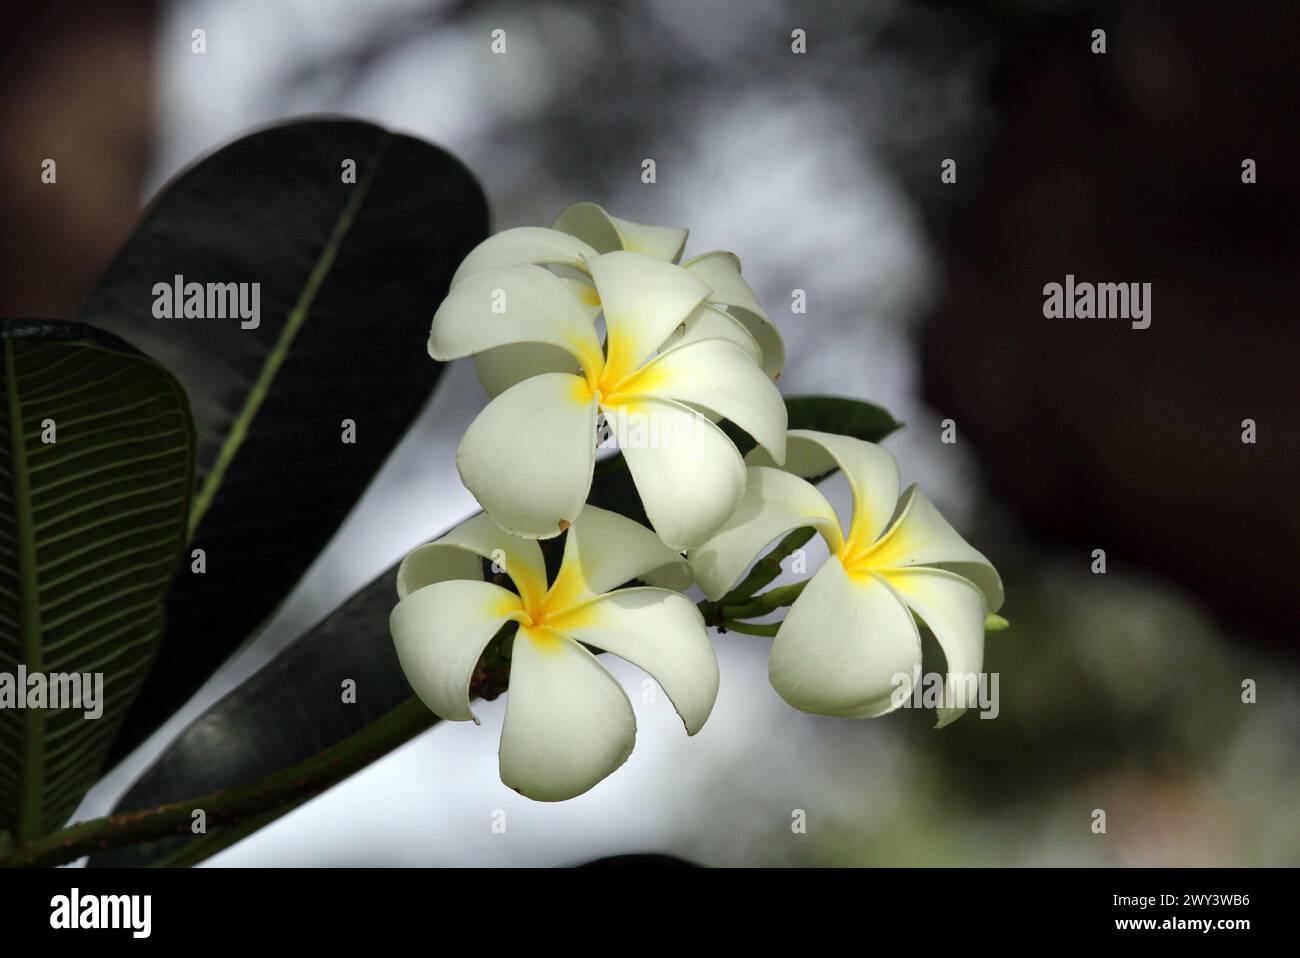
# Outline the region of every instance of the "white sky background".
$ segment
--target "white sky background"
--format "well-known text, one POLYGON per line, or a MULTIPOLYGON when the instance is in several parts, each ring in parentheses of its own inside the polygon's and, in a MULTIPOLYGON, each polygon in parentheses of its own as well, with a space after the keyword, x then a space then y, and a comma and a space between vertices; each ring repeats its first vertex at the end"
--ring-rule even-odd
MULTIPOLYGON (((939 443, 939 413, 919 404, 909 324, 936 282, 916 215, 885 171, 877 144, 903 137, 896 75, 887 63, 846 60, 828 3, 817 17, 785 14, 780 3, 643 3, 660 27, 646 41, 670 44, 665 57, 730 64, 726 88, 679 77, 646 109, 651 130, 664 110, 674 118, 663 140, 630 145, 615 135, 580 145, 600 166, 598 181, 555 161, 528 125, 560 120, 555 108, 637 116, 637 103, 621 103, 620 76, 591 82, 604 57, 601 32, 576 12, 543 3, 484 5, 474 18, 399 45, 345 89, 327 72, 286 85, 307 64, 328 61, 373 24, 430 6, 410 0, 200 0, 173 5, 158 37, 161 91, 160 148, 149 193, 195 159, 254 128, 295 115, 327 112, 356 116, 426 138, 457 153, 484 182, 496 228, 545 224, 567 203, 592 198, 626 219, 690 227, 689 253, 724 247, 741 256, 747 278, 784 333, 791 361, 780 384, 786 394, 833 393, 880 401, 910 426, 888 443, 900 458, 905 482, 917 479, 961 529, 971 504, 973 471, 962 447, 939 443), (788 45, 795 26, 809 30, 809 53, 795 65, 788 45), (642 154, 657 160, 658 184, 640 183, 642 154), (807 290, 808 315, 790 314, 793 287, 807 290), (207 54, 190 53, 190 31, 207 30, 207 54), (507 30, 507 54, 490 53, 490 31, 507 30), (807 79, 788 82, 796 65, 807 79)), ((663 849, 709 863, 798 861, 802 852, 789 832, 790 810, 870 818, 903 798, 887 783, 906 776, 908 760, 886 722, 842 723, 802 715, 783 705, 766 681, 767 639, 731 635, 716 637, 723 686, 712 718, 698 737, 688 740, 664 695, 644 703, 640 671, 605 656, 637 708, 638 744, 628 764, 586 796, 560 805, 533 804, 500 785, 495 763, 504 699, 478 709, 483 726, 444 724, 212 861, 213 865, 444 864, 568 864, 619 852, 663 849), (496 808, 507 811, 506 835, 489 829, 496 808)), ((259 638, 219 672, 184 711, 87 797, 76 817, 104 814, 171 736, 407 550, 477 510, 454 470, 454 446, 484 400, 469 364, 459 362, 444 375, 436 396, 328 548, 259 638)), ((959 85, 944 89, 936 111, 959 109, 971 93, 959 85)), ((831 483, 837 507, 848 507, 844 485, 831 483)), ((655 52, 642 50, 638 70, 654 62, 655 52)), ((941 152, 925 159, 938 177, 941 152)))

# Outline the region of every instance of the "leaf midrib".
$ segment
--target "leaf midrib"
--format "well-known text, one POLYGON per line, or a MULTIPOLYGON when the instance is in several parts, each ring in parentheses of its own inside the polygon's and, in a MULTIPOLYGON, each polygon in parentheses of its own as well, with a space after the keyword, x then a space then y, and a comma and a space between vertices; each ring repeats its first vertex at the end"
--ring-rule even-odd
POLYGON ((383 157, 393 139, 392 134, 386 134, 383 141, 366 162, 366 170, 340 214, 298 298, 274 347, 268 356, 238 415, 234 420, 214 463, 192 503, 187 536, 192 539, 202 519, 215 497, 227 470, 246 438, 253 422, 273 383, 276 375, 298 333, 308 317, 313 302, 330 269, 361 205, 373 184, 383 157))
MULTIPOLYGON (((44 658, 41 643, 41 621, 30 486, 21 403, 18 386, 14 342, 4 340, 6 397, 11 445, 15 525, 15 533, 19 554, 22 645, 27 667, 32 672, 44 672, 44 658)), ((42 832, 42 795, 44 783, 45 745, 44 729, 46 713, 39 709, 23 709, 22 719, 24 731, 22 745, 22 788, 17 833, 20 838, 38 837, 42 832)))

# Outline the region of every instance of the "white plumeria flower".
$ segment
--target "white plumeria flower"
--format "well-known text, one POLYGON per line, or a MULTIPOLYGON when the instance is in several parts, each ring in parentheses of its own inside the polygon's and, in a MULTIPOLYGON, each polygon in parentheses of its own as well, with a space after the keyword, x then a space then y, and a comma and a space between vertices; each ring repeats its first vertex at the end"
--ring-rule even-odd
POLYGON ((700 326, 655 353, 706 297, 709 287, 684 269, 636 252, 617 251, 584 260, 600 296, 607 332, 604 352, 588 312, 565 281, 541 266, 524 265, 478 271, 456 285, 435 314, 428 350, 439 361, 474 355, 507 344, 543 344, 566 353, 570 370, 531 374, 493 398, 469 428, 458 449, 457 462, 463 482, 492 517, 511 533, 539 538, 556 536, 571 523, 587 499, 595 460, 597 414, 603 413, 624 455, 652 525, 666 543, 679 551, 700 542, 722 525, 738 503, 745 484, 745 465, 735 445, 709 416, 727 418, 756 439, 779 462, 785 457, 786 408, 776 387, 741 346, 700 326))
MULTIPOLYGON (((805 711, 844 717, 873 717, 892 711, 920 678, 921 646, 913 612, 931 629, 945 654, 949 679, 978 674, 983 666, 985 612, 997 611, 1003 600, 1003 584, 989 560, 963 540, 914 485, 899 498, 900 479, 896 461, 888 449, 856 439, 811 431, 790 430, 785 470, 773 468, 761 449, 753 451, 744 500, 722 530, 688 555, 702 590, 712 599, 721 598, 767 545, 799 527, 813 527, 825 540, 832 554, 795 601, 778 630, 769 661, 770 682, 788 703, 805 711), (822 475, 838 468, 847 476, 853 496, 853 519, 846 533, 827 499, 803 477, 822 475), (905 688, 896 677, 911 676, 905 688)), ((939 727, 953 721, 965 709, 948 706, 939 710, 939 727)))
MULTIPOLYGON (((596 203, 584 202, 571 205, 558 216, 552 229, 529 227, 508 229, 485 240, 467 256, 452 279, 452 287, 479 271, 523 264, 550 265, 572 269, 587 276, 568 280, 576 295, 586 303, 593 316, 601 304, 598 291, 588 281, 587 261, 597 254, 623 250, 637 252, 669 263, 679 263, 689 231, 683 228, 644 225, 613 217, 596 203)), ((715 334, 731 338, 752 354, 771 378, 778 378, 785 364, 784 344, 775 325, 741 275, 740 259, 730 252, 709 251, 688 259, 682 266, 710 287, 705 300, 686 321, 687 331, 702 323, 715 334)), ((502 346, 475 357, 475 367, 488 394, 494 396, 527 375, 565 369, 568 357, 550 345, 530 343, 502 346)))
POLYGON ((699 609, 683 595, 665 588, 640 587, 611 590, 636 578, 684 589, 692 580, 688 565, 641 524, 589 505, 569 530, 561 565, 550 587, 539 543, 507 534, 485 514, 476 515, 440 539, 410 552, 398 570, 399 601, 389 621, 401 665, 416 694, 435 713, 446 720, 479 722, 470 707, 469 684, 483 650, 507 621, 520 623, 513 646, 499 759, 501 780, 530 799, 559 802, 587 791, 627 761, 635 742, 635 719, 626 693, 584 645, 607 651, 638 665, 658 681, 692 736, 703 726, 715 702, 719 679, 717 663, 699 609), (512 580, 519 594, 482 579, 480 557, 490 560, 512 580))

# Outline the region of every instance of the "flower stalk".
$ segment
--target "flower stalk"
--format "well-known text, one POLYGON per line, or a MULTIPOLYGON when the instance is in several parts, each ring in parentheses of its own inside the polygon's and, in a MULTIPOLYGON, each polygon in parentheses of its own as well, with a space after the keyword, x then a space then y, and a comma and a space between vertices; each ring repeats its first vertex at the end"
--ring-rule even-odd
POLYGON ((810 526, 793 531, 783 538, 775 549, 755 563, 748 575, 724 598, 733 602, 749 598, 771 582, 780 574, 784 560, 808 542, 815 534, 816 530, 810 526))
POLYGON ((325 791, 440 721, 414 695, 376 721, 319 754, 244 786, 210 792, 190 799, 85 821, 35 839, 0 847, 0 866, 52 866, 70 862, 86 855, 166 837, 190 834, 193 811, 202 808, 213 830, 229 828, 252 817, 267 815, 267 822, 308 799, 325 791))
POLYGON ((717 611, 721 620, 739 620, 757 618, 792 604, 807 586, 807 580, 797 583, 772 589, 734 605, 727 604, 725 598, 717 611))
POLYGON ((763 623, 741 622, 728 619, 724 619, 719 628, 724 631, 731 631, 743 634, 765 637, 775 637, 781 623, 763 623))

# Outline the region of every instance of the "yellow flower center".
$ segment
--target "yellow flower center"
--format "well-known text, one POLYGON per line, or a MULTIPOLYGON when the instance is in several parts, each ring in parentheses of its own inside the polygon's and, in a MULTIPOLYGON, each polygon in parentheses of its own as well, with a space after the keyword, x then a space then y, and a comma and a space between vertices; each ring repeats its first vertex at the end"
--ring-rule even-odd
POLYGON ((584 607, 587 600, 593 597, 586 585, 580 562, 574 554, 567 554, 553 583, 543 592, 530 591, 528 597, 520 597, 516 613, 521 629, 526 629, 533 639, 552 638, 570 628, 592 625, 594 613, 584 607))
POLYGON ((525 605, 522 611, 522 617, 520 621, 520 625, 527 628, 539 629, 544 626, 547 616, 547 611, 545 599, 543 601, 532 606, 525 605))
POLYGON ((636 377, 635 373, 631 375, 619 376, 612 370, 610 364, 602 362, 597 368, 587 371, 585 380, 575 385, 576 397, 583 404, 590 403, 593 399, 601 405, 606 407, 627 405, 634 397, 634 392, 628 388, 636 377))
POLYGON ((874 543, 864 541, 863 536, 850 534, 844 541, 841 547, 834 551, 846 571, 852 574, 856 572, 864 573, 870 571, 871 564, 867 560, 874 543))
POLYGON ((873 538, 860 528, 852 529, 839 549, 833 550, 848 574, 852 576, 863 576, 892 569, 896 566, 903 543, 897 532, 899 525, 888 528, 877 538, 873 538))
POLYGON ((593 398, 603 407, 607 408, 634 405, 638 399, 646 395, 661 392, 670 385, 671 374, 652 361, 635 369, 628 370, 616 359, 610 360, 602 356, 599 361, 594 361, 584 366, 583 371, 584 378, 575 384, 575 399, 584 404, 591 402, 593 398))

